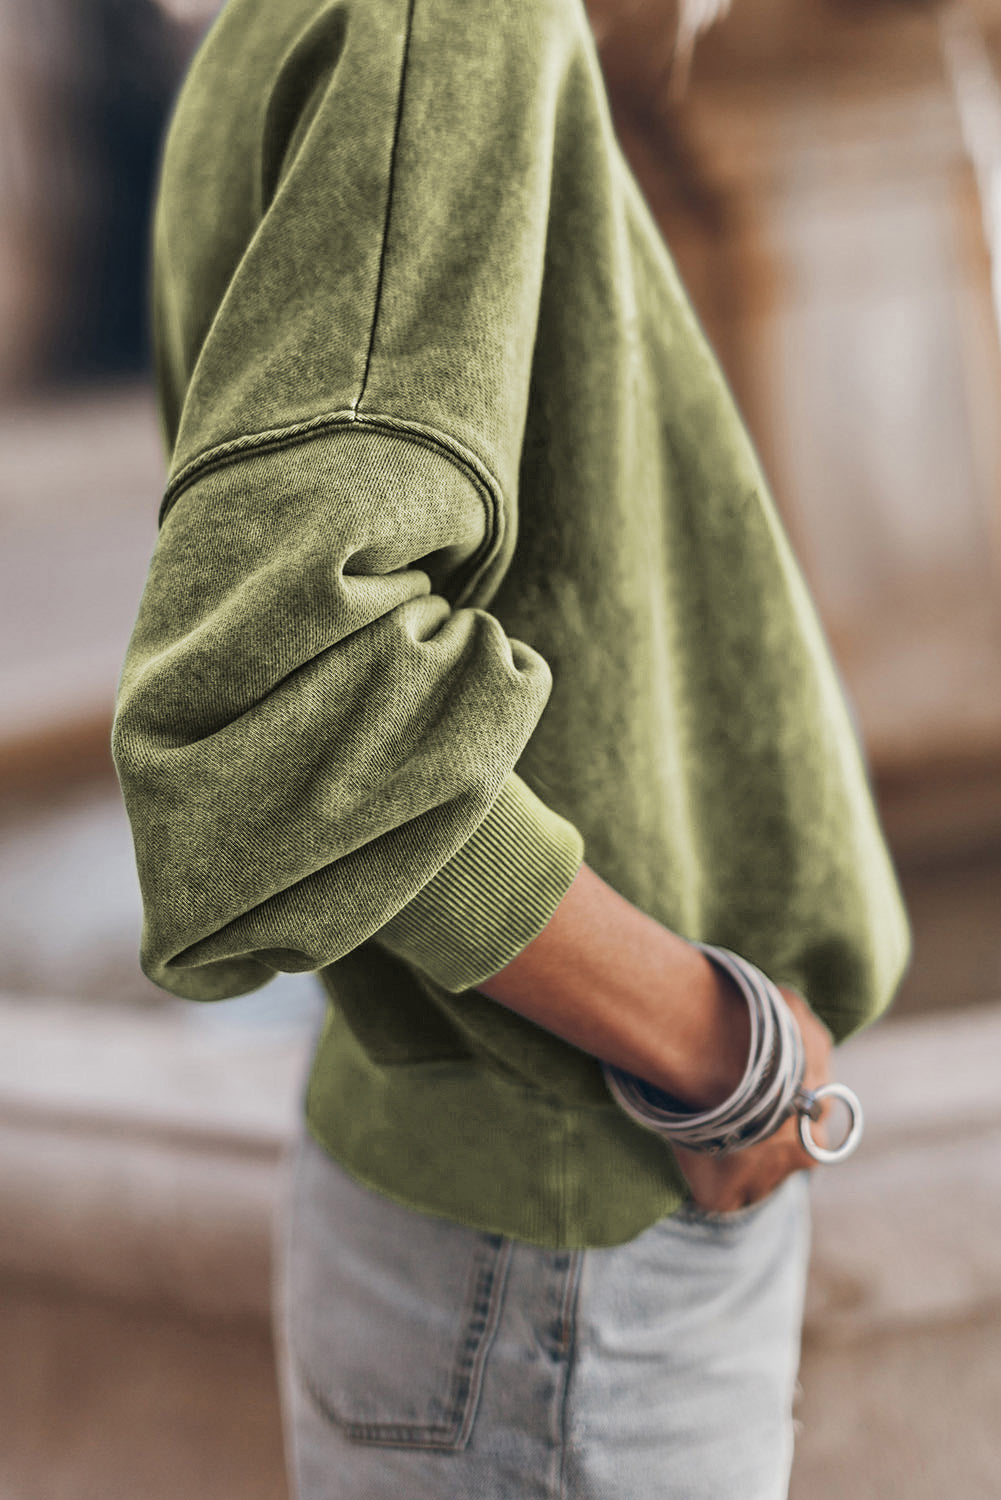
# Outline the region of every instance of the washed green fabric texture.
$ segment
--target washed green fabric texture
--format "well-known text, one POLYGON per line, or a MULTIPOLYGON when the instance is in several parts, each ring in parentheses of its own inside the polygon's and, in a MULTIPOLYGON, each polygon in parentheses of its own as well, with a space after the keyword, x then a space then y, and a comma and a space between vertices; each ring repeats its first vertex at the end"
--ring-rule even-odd
POLYGON ((209 1001, 255 989, 279 971, 317 970, 330 1000, 305 1102, 310 1129, 359 1179, 409 1205, 553 1247, 617 1244, 676 1208, 687 1192, 667 1145, 629 1120, 606 1093, 599 1063, 476 990, 544 928, 584 858, 626 898, 685 937, 730 946, 805 995, 840 1040, 889 1004, 910 955, 907 917, 873 804, 865 764, 829 647, 738 413, 615 136, 591 33, 580 0, 229 0, 190 68, 166 141, 155 224, 153 285, 158 381, 170 466, 157 543, 120 684, 112 747, 134 835, 145 912, 141 964, 155 982, 175 994, 209 1001))

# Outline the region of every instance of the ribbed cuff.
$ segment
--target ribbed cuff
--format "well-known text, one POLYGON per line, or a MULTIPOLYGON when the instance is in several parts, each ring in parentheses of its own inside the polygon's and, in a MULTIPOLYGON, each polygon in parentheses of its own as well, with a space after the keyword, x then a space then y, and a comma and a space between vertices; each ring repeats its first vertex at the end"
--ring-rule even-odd
POLYGON ((503 968, 546 926, 578 871, 583 857, 583 839, 576 827, 544 804, 516 773, 510 773, 488 815, 471 837, 405 908, 378 931, 377 939, 390 951, 418 967, 449 992, 475 988, 503 968))

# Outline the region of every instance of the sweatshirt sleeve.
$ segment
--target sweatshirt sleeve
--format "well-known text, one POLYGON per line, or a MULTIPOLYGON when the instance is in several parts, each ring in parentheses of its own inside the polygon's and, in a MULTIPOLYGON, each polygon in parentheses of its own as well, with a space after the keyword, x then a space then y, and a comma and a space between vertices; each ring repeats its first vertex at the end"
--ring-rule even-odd
POLYGON ((440 445, 370 423, 340 424, 279 448, 243 451, 203 473, 179 495, 163 522, 121 678, 111 743, 131 824, 144 906, 141 966, 155 983, 180 996, 213 1000, 260 987, 278 971, 316 970, 373 937, 454 993, 475 986, 504 966, 545 926, 578 870, 584 851, 578 830, 539 800, 514 768, 546 704, 552 681, 546 662, 527 645, 508 637, 495 615, 465 603, 497 550, 499 522, 474 474, 440 445))

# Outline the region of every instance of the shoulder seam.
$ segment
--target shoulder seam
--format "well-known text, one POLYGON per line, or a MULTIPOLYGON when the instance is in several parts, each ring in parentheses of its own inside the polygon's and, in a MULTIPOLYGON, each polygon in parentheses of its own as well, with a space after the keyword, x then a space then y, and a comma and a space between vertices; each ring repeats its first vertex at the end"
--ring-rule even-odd
POLYGON ((406 25, 401 66, 396 115, 390 158, 386 196, 386 203, 379 263, 368 346, 360 389, 354 403, 355 411, 359 409, 367 388, 374 348, 384 285, 396 170, 403 114, 403 109, 413 24, 415 0, 408 0, 406 25))

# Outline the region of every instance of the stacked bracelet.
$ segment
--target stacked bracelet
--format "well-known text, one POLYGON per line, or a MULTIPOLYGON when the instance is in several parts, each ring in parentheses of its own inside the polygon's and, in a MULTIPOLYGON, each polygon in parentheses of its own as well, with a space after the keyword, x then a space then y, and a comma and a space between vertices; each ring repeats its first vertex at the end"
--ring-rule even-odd
POLYGON ((750 1047, 744 1073, 734 1092, 718 1106, 698 1113, 686 1109, 673 1096, 642 1079, 609 1064, 603 1064, 606 1084, 619 1106, 637 1122, 689 1150, 721 1154, 752 1145, 770 1136, 794 1112, 799 1113, 800 1136, 805 1149, 818 1161, 840 1161, 854 1150, 862 1134, 862 1111, 855 1093, 842 1084, 829 1084, 812 1091, 802 1087, 805 1053, 797 1022, 778 987, 754 965, 731 950, 696 942, 694 946, 735 981, 749 1007, 750 1047), (818 1120, 825 1097, 841 1097, 852 1118, 846 1138, 832 1151, 813 1142, 809 1121, 818 1120))

